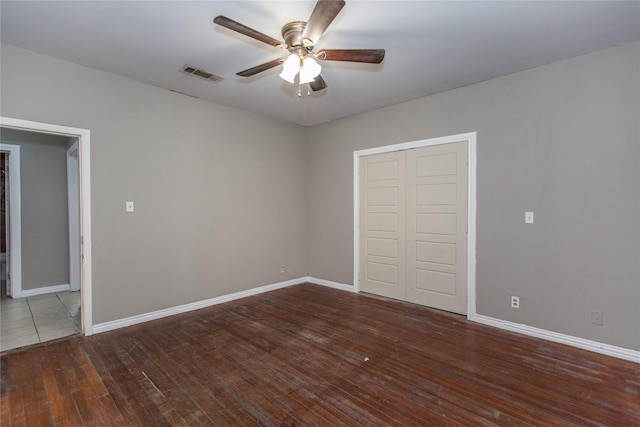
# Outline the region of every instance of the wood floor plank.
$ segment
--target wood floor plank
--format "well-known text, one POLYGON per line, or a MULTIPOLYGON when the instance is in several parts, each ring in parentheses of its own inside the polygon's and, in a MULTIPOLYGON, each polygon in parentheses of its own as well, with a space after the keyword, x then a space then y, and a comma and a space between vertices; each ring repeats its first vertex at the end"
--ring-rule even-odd
POLYGON ((122 425, 124 420, 117 409, 116 405, 101 379, 99 377, 94 367, 91 363, 87 355, 83 352, 75 341, 71 341, 67 357, 71 360, 78 362, 74 365, 79 369, 78 380, 82 385, 84 392, 92 396, 92 406, 96 408, 98 413, 96 418, 105 426, 116 425, 122 425))
MULTIPOLYGON (((90 360, 108 392, 111 399, 117 410, 130 426, 139 426, 143 425, 139 417, 141 411, 135 409, 124 390, 125 384, 117 382, 113 377, 119 372, 115 367, 115 362, 116 356, 111 353, 100 353, 96 352, 95 337, 89 337, 84 340, 82 349, 90 360)), ((101 340, 108 343, 108 340, 101 340)), ((105 334, 104 338, 108 338, 105 334)))
POLYGON ((640 426, 640 364, 625 361, 469 322, 464 317, 383 298, 353 294, 314 285, 300 285, 241 299, 208 308, 89 337, 80 337, 2 355, 1 425, 217 426, 243 425, 368 426, 372 425, 487 426, 571 425, 576 426, 640 426))
POLYGON ((10 409, 9 400, 7 399, 3 399, 1 400, 0 401, 0 425, 10 425, 11 421, 11 413, 10 409))
POLYGON ((24 401, 25 425, 46 425, 51 418, 51 414, 49 410, 49 402, 44 389, 44 385, 42 377, 42 357, 41 352, 29 352, 26 357, 19 366, 18 370, 20 377, 31 383, 31 387, 21 389, 24 401))
POLYGON ((22 391, 18 389, 11 392, 11 398, 9 398, 9 404, 11 407, 11 422, 7 425, 16 426, 22 426, 26 425, 25 421, 24 398, 22 391))
POLYGON ((60 426, 69 426, 65 412, 63 399, 58 390, 55 377, 51 368, 43 370, 43 379, 48 400, 51 408, 53 423, 60 426))

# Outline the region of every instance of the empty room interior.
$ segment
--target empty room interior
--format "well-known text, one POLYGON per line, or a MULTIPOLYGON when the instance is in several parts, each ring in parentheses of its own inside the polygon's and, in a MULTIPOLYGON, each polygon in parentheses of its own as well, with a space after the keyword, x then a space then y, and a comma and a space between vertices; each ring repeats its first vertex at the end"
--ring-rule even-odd
POLYGON ((640 1, 515 2, 377 1, 22 2, 1 0, 0 5, 0 129, 2 160, 2 265, 0 425, 640 425, 640 1))

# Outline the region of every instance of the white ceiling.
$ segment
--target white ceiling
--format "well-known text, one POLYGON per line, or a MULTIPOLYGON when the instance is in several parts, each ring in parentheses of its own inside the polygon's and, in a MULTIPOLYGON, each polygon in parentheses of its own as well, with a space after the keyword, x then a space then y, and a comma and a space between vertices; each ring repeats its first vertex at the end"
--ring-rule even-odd
POLYGON ((328 85, 327 90, 298 98, 297 88, 278 77, 279 67, 250 78, 237 77, 235 73, 278 57, 284 57, 286 52, 217 26, 212 21, 215 16, 224 15, 279 40, 281 25, 292 20, 307 20, 314 6, 315 1, 43 1, 2 1, 0 5, 1 42, 110 72, 221 104, 246 110, 291 123, 313 125, 398 103, 640 39, 640 1, 497 1, 372 1, 350 0, 317 44, 316 48, 385 48, 387 56, 382 64, 376 65, 322 61, 322 74, 328 85), (180 68, 187 63, 225 77, 221 83, 212 83, 180 73, 180 68))

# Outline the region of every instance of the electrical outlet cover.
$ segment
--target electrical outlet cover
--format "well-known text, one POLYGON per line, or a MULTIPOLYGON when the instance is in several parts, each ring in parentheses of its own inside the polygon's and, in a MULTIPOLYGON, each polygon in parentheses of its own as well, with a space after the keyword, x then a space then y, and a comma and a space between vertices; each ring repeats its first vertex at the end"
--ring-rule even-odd
POLYGON ((591 323, 597 325, 603 325, 603 313, 601 312, 595 312, 595 311, 591 313, 591 323))
POLYGON ((519 308, 519 297, 515 296, 511 296, 511 307, 514 308, 519 308))
POLYGON ((534 223, 534 212, 525 212, 525 223, 534 223))

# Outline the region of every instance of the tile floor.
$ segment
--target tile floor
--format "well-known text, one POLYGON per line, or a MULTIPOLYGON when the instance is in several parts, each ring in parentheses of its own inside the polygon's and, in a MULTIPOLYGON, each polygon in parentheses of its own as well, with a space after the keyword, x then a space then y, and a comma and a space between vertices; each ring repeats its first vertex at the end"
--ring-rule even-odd
POLYGON ((80 291, 76 292, 64 292, 47 294, 18 299, 4 298, 0 301, 0 351, 4 351, 72 335, 80 331, 80 291))

